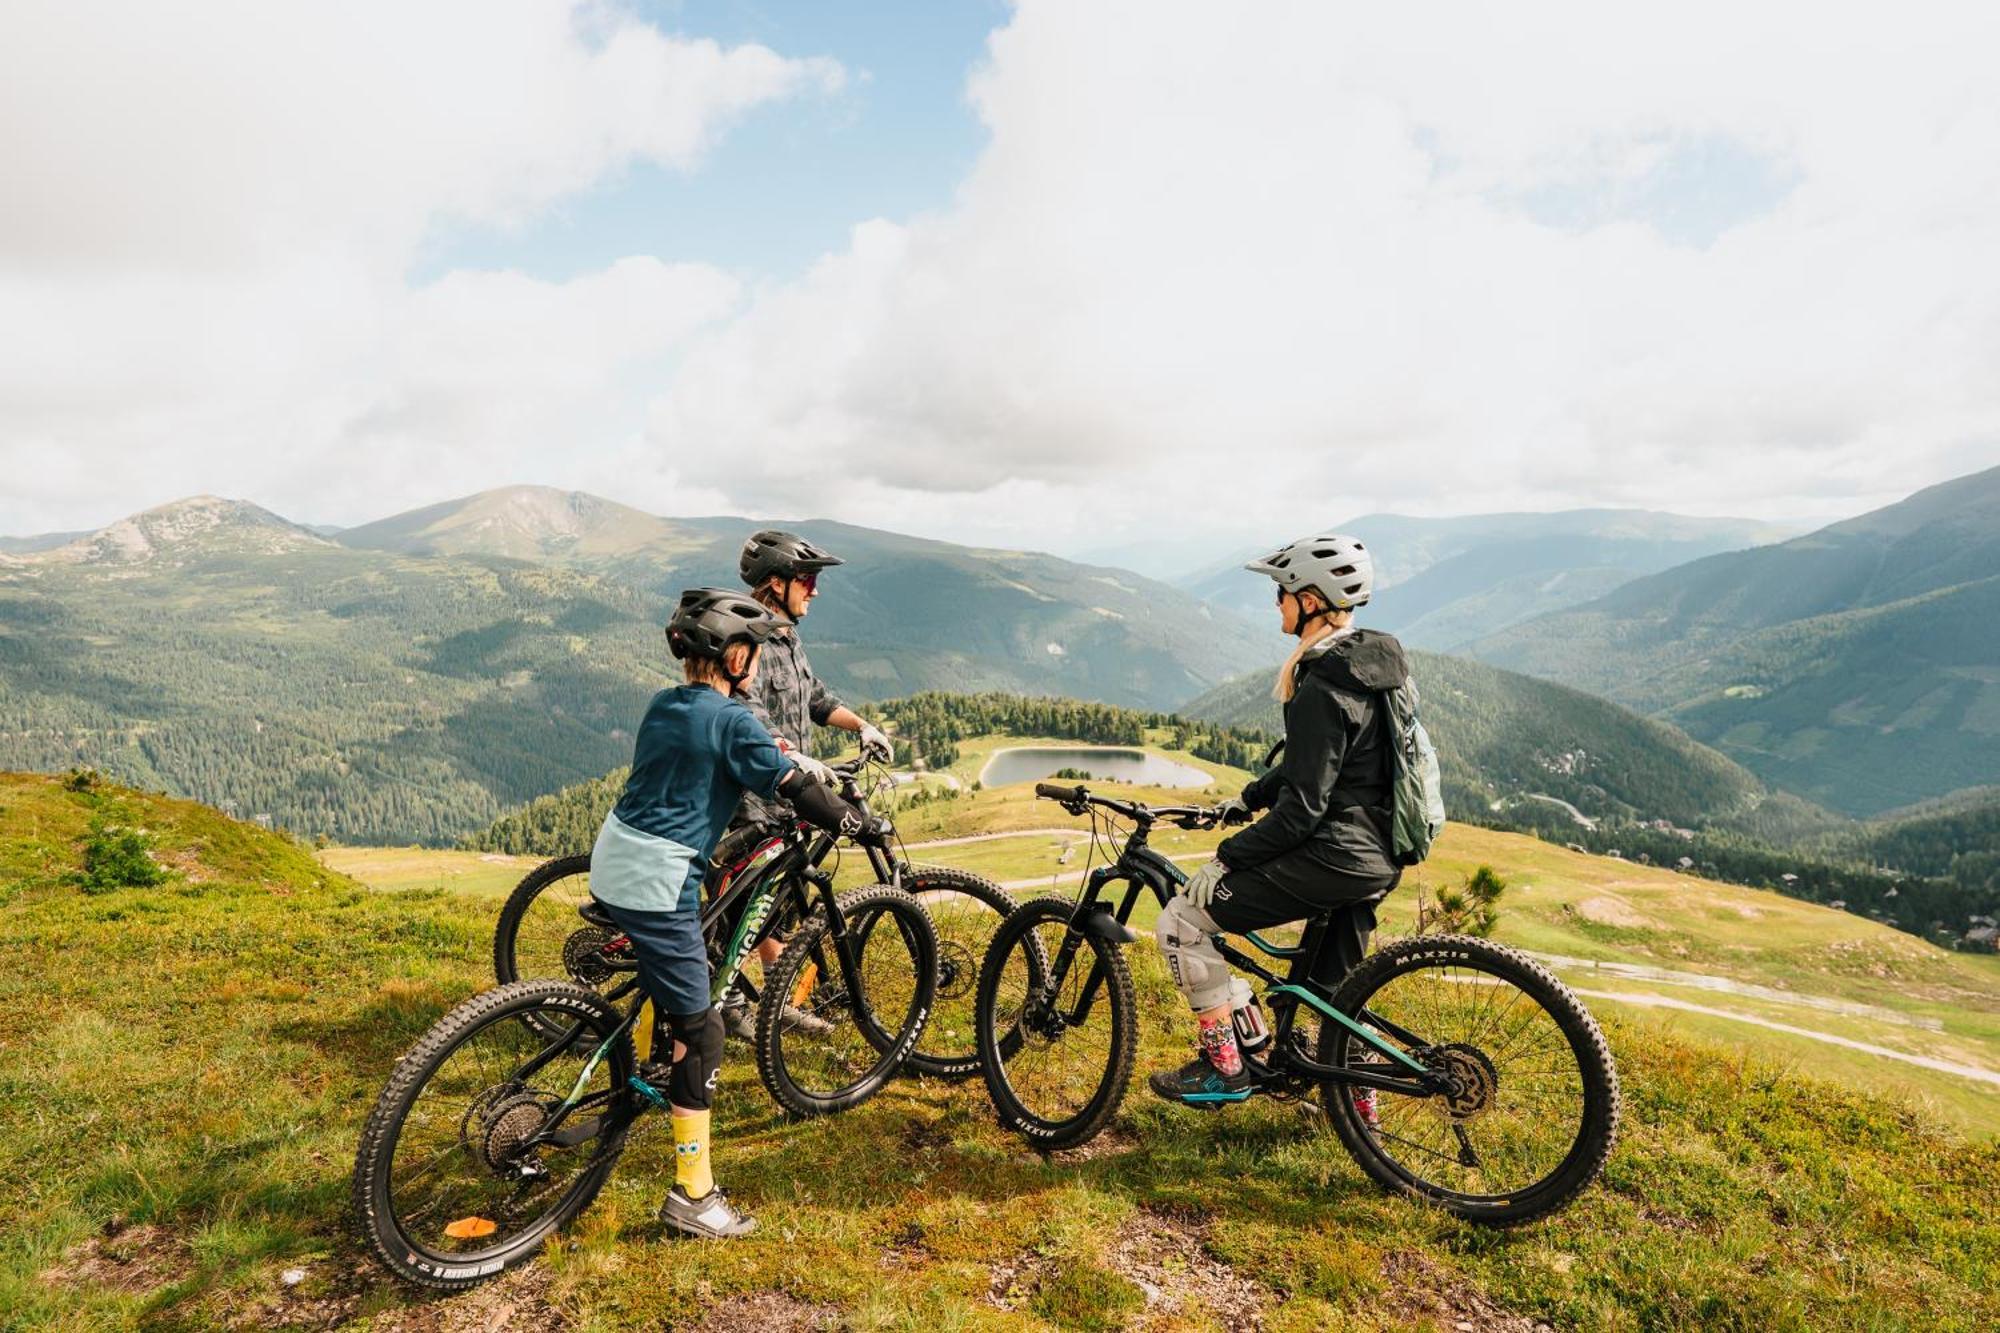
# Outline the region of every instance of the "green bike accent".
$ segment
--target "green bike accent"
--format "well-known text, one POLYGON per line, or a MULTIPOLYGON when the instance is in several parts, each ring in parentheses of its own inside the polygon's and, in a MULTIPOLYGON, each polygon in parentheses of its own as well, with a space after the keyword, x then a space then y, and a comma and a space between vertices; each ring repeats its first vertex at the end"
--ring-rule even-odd
POLYGON ((1373 1047, 1418 1074, 1429 1074, 1429 1070, 1399 1049, 1390 1045, 1365 1027, 1334 1008, 1312 991, 1294 984, 1286 983, 1272 987, 1268 994, 1289 994, 1307 1003, 1320 1012, 1338 1022, 1373 1047))
POLYGON ((775 889, 761 885, 746 907, 724 955, 724 966, 718 971, 712 986, 711 1003, 720 1003, 735 979, 740 968, 746 940, 753 937, 762 927, 776 898, 775 889))
POLYGON ((1300 956, 1304 950, 1300 947, 1286 948, 1270 944, 1256 932, 1246 932, 1245 937, 1266 954, 1278 958, 1290 958, 1300 956))
POLYGON ((634 1006, 632 1013, 600 1044, 586 1063, 561 1109, 572 1107, 580 1100, 585 1086, 606 1053, 615 1041, 631 1027, 644 1007, 642 1003, 634 1006))

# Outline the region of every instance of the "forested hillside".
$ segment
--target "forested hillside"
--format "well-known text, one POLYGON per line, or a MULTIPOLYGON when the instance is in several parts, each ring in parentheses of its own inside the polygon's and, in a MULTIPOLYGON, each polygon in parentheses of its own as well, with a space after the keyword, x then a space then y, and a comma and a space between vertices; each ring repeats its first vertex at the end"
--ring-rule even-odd
POLYGON ((51 770, 89 764, 135 784, 178 792, 301 833, 355 841, 446 842, 487 823, 509 806, 630 759, 630 729, 663 676, 656 601, 614 584, 558 569, 504 562, 418 560, 344 549, 312 537, 285 550, 242 553, 241 532, 225 531, 117 562, 54 559, 0 566, 0 766, 51 770))
MULTIPOLYGON (((486 826, 506 808, 630 760, 631 734, 652 691, 678 677, 659 632, 674 595, 688 583, 736 584, 736 554, 751 520, 663 520, 592 496, 513 487, 326 537, 244 502, 203 498, 155 509, 50 549, 0 556, 0 767, 54 770, 85 764, 132 782, 192 796, 300 833, 351 841, 448 843, 486 826)), ((800 525, 850 561, 827 576, 806 630, 817 671, 852 702, 931 687, 1048 691, 1148 706, 1176 700, 1269 649, 1243 626, 1160 584, 1029 553, 975 550, 838 525, 800 525)))
POLYGON ((1928 488, 1899 503, 1775 546, 1712 557, 1633 582, 1593 603, 1509 629, 1468 646, 1482 660, 1578 686, 1675 722, 1776 785, 1852 815, 1870 815, 2000 778, 2000 467, 1928 488))

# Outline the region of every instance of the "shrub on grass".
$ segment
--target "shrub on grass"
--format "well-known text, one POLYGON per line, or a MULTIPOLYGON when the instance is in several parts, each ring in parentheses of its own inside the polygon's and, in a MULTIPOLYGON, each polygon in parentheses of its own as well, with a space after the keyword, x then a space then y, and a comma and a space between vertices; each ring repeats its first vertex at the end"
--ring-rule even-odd
POLYGON ((1475 869, 1459 888, 1437 888, 1435 905, 1419 904, 1418 933, 1448 933, 1489 937, 1498 920, 1498 903, 1506 888, 1506 882, 1491 866, 1482 864, 1475 869))
POLYGON ((167 878, 167 872, 151 855, 152 838, 141 829, 113 823, 101 816, 92 821, 83 851, 82 889, 90 893, 99 893, 127 887, 146 887, 159 884, 167 878))

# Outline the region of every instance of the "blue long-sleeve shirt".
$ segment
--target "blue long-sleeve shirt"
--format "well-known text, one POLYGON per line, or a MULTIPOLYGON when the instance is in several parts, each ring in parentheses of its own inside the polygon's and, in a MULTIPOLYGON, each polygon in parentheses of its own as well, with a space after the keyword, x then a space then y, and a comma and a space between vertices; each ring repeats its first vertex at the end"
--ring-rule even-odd
POLYGON ((699 910, 701 884, 707 862, 745 791, 769 798, 792 765, 756 717, 740 703, 705 685, 684 685, 660 691, 651 702, 637 736, 631 772, 621 797, 605 820, 591 855, 592 896, 613 906, 648 911, 699 910))

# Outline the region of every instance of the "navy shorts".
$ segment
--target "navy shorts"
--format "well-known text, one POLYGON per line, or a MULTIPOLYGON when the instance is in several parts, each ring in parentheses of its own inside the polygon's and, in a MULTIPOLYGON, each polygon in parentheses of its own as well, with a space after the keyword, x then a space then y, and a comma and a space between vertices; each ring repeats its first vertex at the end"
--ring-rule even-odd
POLYGON ((697 910, 655 911, 629 909, 606 903, 600 904, 631 940, 637 962, 641 987, 663 1013, 677 1018, 698 1015, 710 1007, 711 973, 697 910))

